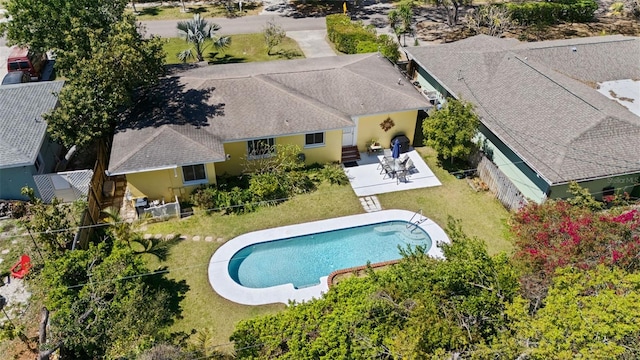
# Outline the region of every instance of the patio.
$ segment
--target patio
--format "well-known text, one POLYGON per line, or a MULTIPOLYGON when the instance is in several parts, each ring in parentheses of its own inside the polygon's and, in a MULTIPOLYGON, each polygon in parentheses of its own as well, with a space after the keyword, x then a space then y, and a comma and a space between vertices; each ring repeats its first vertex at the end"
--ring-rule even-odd
POLYGON ((421 157, 417 151, 413 150, 406 153, 413 162, 415 168, 411 172, 407 177, 407 182, 398 181, 395 177, 391 177, 381 172, 379 156, 391 156, 391 149, 385 149, 383 154, 373 154, 361 153, 361 160, 357 161, 357 166, 347 167, 343 166, 345 172, 348 177, 354 191, 357 196, 366 196, 399 191, 439 186, 442 184, 421 157))

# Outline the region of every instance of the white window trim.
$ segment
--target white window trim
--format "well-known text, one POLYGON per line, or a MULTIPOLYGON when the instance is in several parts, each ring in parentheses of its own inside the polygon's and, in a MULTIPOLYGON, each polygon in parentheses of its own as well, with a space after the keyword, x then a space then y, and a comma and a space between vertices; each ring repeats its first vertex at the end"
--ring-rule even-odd
POLYGON ((275 147, 272 153, 268 153, 257 155, 252 155, 250 152, 249 142, 252 141, 260 140, 267 139, 265 140, 272 139, 273 139, 274 146, 274 148, 276 144, 276 138, 274 137, 271 137, 267 138, 260 138, 249 140, 246 142, 246 146, 247 160, 255 160, 269 158, 276 155, 275 154, 275 147))
POLYGON ((305 143, 304 147, 305 149, 312 148, 317 148, 326 146, 326 133, 324 132, 315 132, 313 133, 306 133, 305 136, 305 143), (322 143, 306 144, 306 135, 312 134, 316 134, 318 133, 322 133, 323 135, 323 141, 322 143))
POLYGON ((184 165, 180 166, 182 173, 182 175, 183 185, 189 186, 187 185, 196 185, 205 184, 209 183, 208 179, 208 175, 207 171, 206 164, 187 164, 189 165, 184 165), (185 181, 184 167, 187 166, 194 166, 196 165, 202 165, 204 169, 204 179, 193 180, 189 181, 185 181))

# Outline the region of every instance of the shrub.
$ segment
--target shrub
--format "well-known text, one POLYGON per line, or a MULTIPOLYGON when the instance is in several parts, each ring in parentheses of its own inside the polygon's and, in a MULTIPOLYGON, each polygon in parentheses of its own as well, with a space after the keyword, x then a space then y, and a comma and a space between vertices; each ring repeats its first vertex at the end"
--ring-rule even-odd
POLYGON ((285 199, 288 195, 288 193, 284 179, 273 173, 263 173, 261 174, 254 174, 249 181, 249 191, 252 195, 252 200, 255 202, 270 202, 285 199))
POLYGON ((598 7, 597 3, 592 0, 560 0, 555 2, 527 2, 519 4, 515 3, 511 3, 507 4, 512 19, 523 25, 531 25, 536 24, 547 25, 557 23, 562 21, 575 22, 587 22, 591 20, 598 7))
POLYGON ((400 57, 400 52, 398 48, 398 45, 391 36, 385 35, 380 35, 378 38, 378 43, 380 46, 380 50, 381 54, 394 63, 398 61, 400 57))
POLYGON ((357 53, 366 53, 377 52, 379 48, 379 44, 376 42, 366 40, 368 41, 362 41, 358 43, 356 49, 357 53))
POLYGON ((214 211, 223 211, 226 213, 236 213, 246 211, 251 211, 244 208, 251 202, 251 194, 245 189, 234 187, 229 190, 220 189, 215 185, 209 185, 198 188, 191 194, 191 202, 208 213, 214 211))
POLYGON ((344 53, 351 54, 358 53, 357 48, 359 42, 376 42, 377 38, 375 30, 371 27, 365 27, 361 21, 352 23, 348 16, 341 14, 329 15, 326 19, 328 39, 335 44, 337 50, 344 53))
POLYGON ((326 181, 332 184, 339 185, 344 185, 349 183, 349 179, 340 165, 336 164, 327 164, 321 171, 321 177, 326 181))

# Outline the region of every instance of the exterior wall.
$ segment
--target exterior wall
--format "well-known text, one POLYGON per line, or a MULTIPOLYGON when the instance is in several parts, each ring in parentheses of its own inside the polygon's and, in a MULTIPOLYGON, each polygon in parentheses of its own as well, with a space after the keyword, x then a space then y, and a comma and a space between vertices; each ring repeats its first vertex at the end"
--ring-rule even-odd
MULTIPOLYGON (((13 200, 28 200, 28 198, 21 195, 21 188, 25 186, 31 187, 35 192, 36 197, 40 196, 36 185, 32 175, 38 174, 34 165, 4 169, 0 169, 0 199, 13 200)), ((61 149, 61 146, 53 142, 46 136, 41 146, 39 154, 42 161, 42 173, 49 173, 54 172, 57 162, 57 156, 61 149)))
MULTIPOLYGON (((247 141, 240 141, 238 142, 224 143, 224 150, 227 155, 227 160, 223 162, 219 162, 215 164, 217 174, 222 175, 238 175, 242 173, 243 169, 242 165, 246 158, 248 149, 247 146, 247 141)), ((279 144, 278 139, 276 139, 274 144, 279 144)))
POLYGON ((483 148, 486 154, 511 181, 526 198, 539 203, 544 202, 547 196, 546 195, 549 190, 549 185, 541 178, 512 151, 497 138, 487 129, 481 125, 479 137, 483 144, 483 148))
MULTIPOLYGON (((592 195, 598 200, 602 200, 603 190, 606 188, 612 187, 615 194, 627 193, 637 197, 640 190, 640 174, 634 174, 582 182, 577 183, 583 188, 587 188, 592 195)), ((564 184, 551 187, 550 198, 566 198, 570 196, 568 192, 569 184, 564 184)))
MULTIPOLYGON (((342 130, 331 130, 325 132, 324 145, 316 145, 305 148, 305 134, 292 135, 275 138, 275 145, 285 145, 289 144, 298 146, 305 155, 305 164, 311 164, 316 162, 323 163, 336 161, 340 161, 341 156, 342 130)), ((217 173, 221 175, 225 174, 232 175, 240 175, 244 169, 242 165, 246 160, 247 154, 247 141, 224 143, 225 153, 230 157, 227 161, 221 162, 215 164, 217 173)))
POLYGON ((279 144, 289 144, 298 146, 305 155, 305 163, 308 164, 318 163, 322 164, 332 162, 338 162, 341 160, 342 150, 342 130, 334 130, 330 131, 326 131, 324 138, 324 145, 313 145, 305 148, 305 135, 296 135, 277 138, 276 142, 279 144))
MULTIPOLYGON (((163 198, 168 202, 172 202, 175 196, 182 200, 186 199, 191 192, 200 185, 185 185, 183 182, 183 176, 181 167, 178 168, 128 174, 126 176, 129 189, 133 198, 147 197, 150 201, 155 200, 162 200, 163 198)), ((205 164, 205 169, 209 185, 216 182, 216 175, 214 163, 205 164)))
POLYGON ((35 167, 33 166, 28 166, 4 169, 0 169, 0 199, 9 200, 28 200, 28 198, 21 195, 21 188, 24 186, 28 186, 34 189, 36 197, 40 197, 34 180, 33 175, 37 173, 35 167))
POLYGON ((438 99, 441 104, 444 104, 446 98, 452 97, 443 86, 436 81, 428 72, 416 64, 415 66, 416 70, 416 81, 418 81, 423 91, 435 91, 439 94, 438 99))
POLYGON ((409 111, 360 117, 356 119, 357 127, 357 140, 356 144, 360 152, 366 151, 368 145, 372 139, 376 139, 384 149, 390 147, 392 138, 398 135, 403 134, 408 137, 411 143, 413 143, 415 133, 418 110, 411 110, 409 111), (392 128, 385 132, 379 125, 387 118, 391 118, 395 124, 392 128))
POLYGON ((43 173, 50 173, 55 172, 56 165, 58 160, 58 156, 62 150, 62 146, 52 141, 47 134, 44 140, 39 153, 43 161, 43 173))

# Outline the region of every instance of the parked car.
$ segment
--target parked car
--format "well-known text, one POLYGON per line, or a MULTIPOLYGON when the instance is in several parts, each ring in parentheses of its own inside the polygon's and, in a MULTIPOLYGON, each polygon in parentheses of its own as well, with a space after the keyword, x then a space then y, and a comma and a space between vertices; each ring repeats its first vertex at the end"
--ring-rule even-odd
POLYGON ((36 52, 27 48, 18 47, 14 47, 9 56, 7 62, 7 68, 8 72, 20 71, 24 72, 28 72, 32 79, 40 79, 41 73, 46 65, 48 60, 47 54, 36 52))
POLYGON ((31 77, 29 73, 28 72, 20 71, 14 71, 6 74, 3 79, 1 85, 7 85, 24 83, 29 82, 31 81, 31 77))

